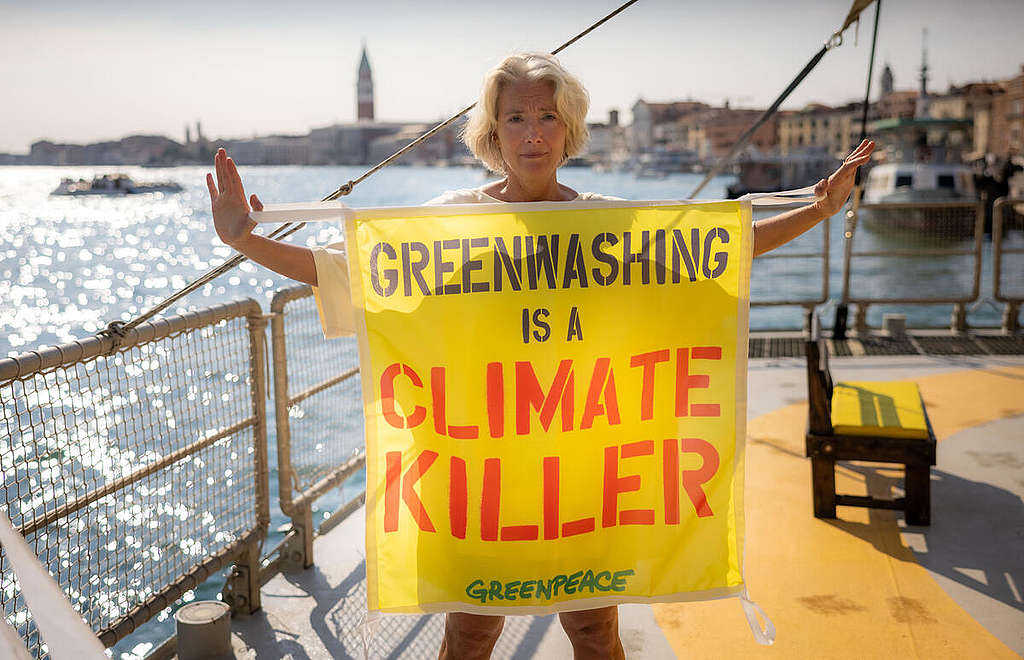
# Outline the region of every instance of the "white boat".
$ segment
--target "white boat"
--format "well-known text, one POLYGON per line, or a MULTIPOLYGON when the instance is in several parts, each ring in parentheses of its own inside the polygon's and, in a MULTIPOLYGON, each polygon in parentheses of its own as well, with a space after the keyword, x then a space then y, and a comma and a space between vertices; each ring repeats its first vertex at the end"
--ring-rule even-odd
POLYGON ((182 188, 178 183, 170 182, 138 183, 126 175, 105 175, 94 177, 91 181, 81 178, 76 180, 71 178, 64 178, 56 189, 52 191, 50 195, 64 195, 68 196, 91 195, 121 196, 130 194, 153 193, 157 192, 170 193, 180 192, 182 188))
POLYGON ((971 120, 924 119, 888 119, 875 122, 870 130, 884 145, 882 151, 885 162, 875 166, 868 173, 863 195, 861 216, 866 226, 876 231, 894 230, 936 233, 958 237, 974 235, 975 215, 972 211, 940 206, 945 203, 978 202, 973 170, 960 161, 959 146, 967 143, 963 136, 953 137, 970 129, 971 120), (909 205, 900 207, 871 207, 890 204, 909 205))
POLYGON ((977 196, 972 169, 968 166, 948 163, 892 163, 875 166, 869 173, 863 199, 865 204, 888 203, 903 203, 961 201, 977 201, 977 196))

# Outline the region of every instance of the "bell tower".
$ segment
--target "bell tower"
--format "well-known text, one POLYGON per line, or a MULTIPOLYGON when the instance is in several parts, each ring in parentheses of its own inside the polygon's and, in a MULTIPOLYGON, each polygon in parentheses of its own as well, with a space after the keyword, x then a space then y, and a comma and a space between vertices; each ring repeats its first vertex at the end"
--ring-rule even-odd
POLYGON ((365 43, 364 43, 358 72, 357 91, 357 120, 368 120, 372 121, 374 118, 374 109, 373 86, 372 74, 367 55, 365 43))

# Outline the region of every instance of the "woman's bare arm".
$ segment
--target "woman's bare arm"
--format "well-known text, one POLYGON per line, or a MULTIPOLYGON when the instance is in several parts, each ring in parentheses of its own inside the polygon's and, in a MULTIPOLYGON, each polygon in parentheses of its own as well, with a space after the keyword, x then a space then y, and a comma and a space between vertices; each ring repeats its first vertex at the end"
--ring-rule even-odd
POLYGON ((815 194, 819 199, 811 205, 788 211, 757 222, 754 226, 754 257, 758 256, 790 241, 839 211, 849 196, 852 189, 857 169, 869 161, 875 145, 872 141, 864 140, 845 160, 838 170, 826 179, 819 181, 814 190, 815 194))
MULTIPOLYGON (((222 147, 215 155, 216 184, 213 175, 207 173, 207 181, 215 227, 219 237, 225 244, 237 250, 250 259, 280 274, 295 280, 317 286, 317 277, 313 253, 309 248, 288 244, 251 233, 256 224, 249 216, 250 206, 246 199, 243 186, 235 164, 222 147)), ((262 210, 263 206, 255 194, 250 199, 254 210, 262 210)))

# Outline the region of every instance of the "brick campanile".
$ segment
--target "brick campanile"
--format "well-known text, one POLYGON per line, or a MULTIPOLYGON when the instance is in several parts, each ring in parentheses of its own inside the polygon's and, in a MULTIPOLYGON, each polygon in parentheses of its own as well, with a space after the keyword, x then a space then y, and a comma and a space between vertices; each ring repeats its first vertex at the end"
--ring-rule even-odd
POLYGON ((368 59, 365 45, 364 44, 358 72, 357 93, 357 120, 374 120, 373 83, 371 69, 368 59))

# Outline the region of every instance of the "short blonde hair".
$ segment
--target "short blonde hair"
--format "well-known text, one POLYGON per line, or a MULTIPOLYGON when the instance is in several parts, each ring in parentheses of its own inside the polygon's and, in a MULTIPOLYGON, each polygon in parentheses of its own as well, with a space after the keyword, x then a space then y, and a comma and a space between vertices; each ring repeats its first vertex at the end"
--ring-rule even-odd
POLYGON ((470 151, 492 171, 502 174, 508 174, 507 166, 502 157, 500 148, 495 138, 497 125, 498 100, 502 90, 508 83, 521 80, 536 81, 549 81, 553 84, 556 109, 566 128, 565 152, 560 165, 583 151, 589 137, 585 119, 589 105, 589 95, 579 80, 565 69, 554 56, 540 53, 513 54, 488 72, 477 104, 462 132, 462 138, 470 151))

